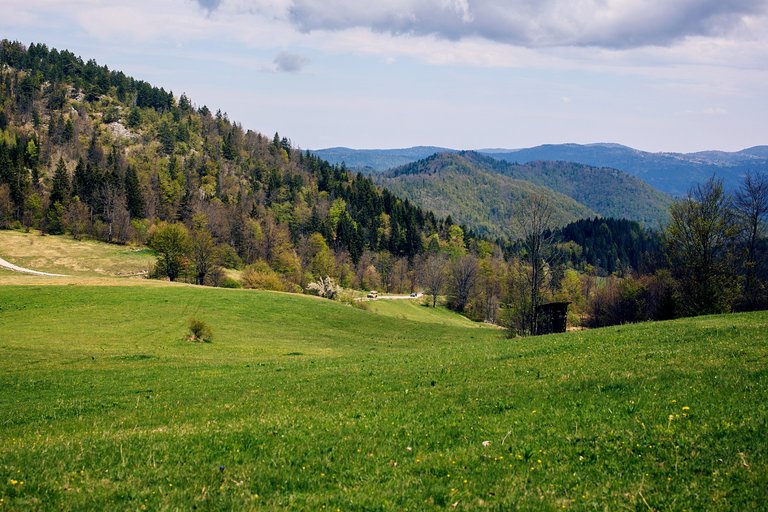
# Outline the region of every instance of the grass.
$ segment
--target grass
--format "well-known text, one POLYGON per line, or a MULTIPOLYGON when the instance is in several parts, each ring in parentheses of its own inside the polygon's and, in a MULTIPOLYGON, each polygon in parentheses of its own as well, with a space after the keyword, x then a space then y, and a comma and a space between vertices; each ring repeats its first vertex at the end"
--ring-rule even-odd
POLYGON ((157 287, 1 286, 0 299, 0 510, 179 510, 336 510, 683 509, 764 510, 768 481, 768 314, 730 315, 645 324, 510 341, 496 330, 407 320, 311 298, 274 293, 175 286, 157 287), (208 323, 216 334, 212 344, 186 342, 187 324, 192 316, 208 323))
POLYGON ((393 300, 381 299, 382 300, 367 301, 366 306, 368 310, 377 314, 400 319, 419 322, 434 323, 459 327, 488 327, 487 325, 480 323, 473 322, 466 317, 456 313, 442 306, 435 308, 427 307, 422 300, 401 299, 397 300, 393 300))
MULTIPOLYGON (((151 250, 87 240, 75 240, 67 236, 41 236, 37 232, 26 233, 18 231, 0 230, 0 256, 10 262, 22 267, 45 272, 81 277, 97 277, 127 275, 145 271, 155 263, 155 257, 151 250)), ((12 274, 9 270, 0 269, 4 275, 12 274)))

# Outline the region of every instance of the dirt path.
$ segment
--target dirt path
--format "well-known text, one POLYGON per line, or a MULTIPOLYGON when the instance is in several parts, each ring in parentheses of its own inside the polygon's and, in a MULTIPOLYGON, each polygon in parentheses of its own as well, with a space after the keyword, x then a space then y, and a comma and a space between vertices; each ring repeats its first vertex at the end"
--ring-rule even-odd
POLYGON ((37 271, 17 266, 1 258, 0 259, 0 267, 2 267, 13 271, 31 274, 35 275, 57 277, 66 277, 66 275, 62 274, 49 273, 37 271))

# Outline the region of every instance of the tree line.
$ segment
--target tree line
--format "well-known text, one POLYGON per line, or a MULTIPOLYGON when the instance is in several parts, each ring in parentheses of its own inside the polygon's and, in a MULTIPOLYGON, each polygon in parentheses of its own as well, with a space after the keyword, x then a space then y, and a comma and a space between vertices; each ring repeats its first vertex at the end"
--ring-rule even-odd
POLYGON ((726 196, 719 181, 711 179, 671 206, 669 226, 657 233, 635 222, 606 218, 585 219, 558 229, 552 223, 552 205, 533 193, 516 204, 514 231, 524 236, 513 244, 483 239, 447 218, 441 219, 339 165, 333 165, 293 146, 285 136, 266 137, 229 120, 226 114, 195 106, 186 95, 176 96, 67 53, 5 41, 0 44, 0 228, 38 229, 45 233, 93 237, 110 242, 148 244, 159 254, 154 276, 206 285, 237 286, 299 292, 312 290, 325 296, 336 296, 335 287, 402 293, 423 290, 431 307, 441 302, 475 320, 504 325, 516 334, 536 333, 538 305, 552 301, 570 302, 570 324, 594 326, 695 314, 766 307, 766 184, 763 176, 748 176, 735 197, 726 196))

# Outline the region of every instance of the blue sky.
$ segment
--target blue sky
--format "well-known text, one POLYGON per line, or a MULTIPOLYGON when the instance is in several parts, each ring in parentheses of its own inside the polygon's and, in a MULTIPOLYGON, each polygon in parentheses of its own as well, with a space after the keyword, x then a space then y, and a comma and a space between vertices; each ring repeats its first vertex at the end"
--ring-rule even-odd
POLYGON ((547 143, 616 142, 651 151, 735 150, 768 143, 768 0, 392 0, 386 3, 343 0, 145 0, 103 2, 92 0, 4 0, 0 37, 64 48, 178 93, 185 92, 196 104, 222 110, 243 126, 270 135, 277 131, 304 149, 329 147, 384 148, 430 145, 458 148, 524 147, 547 143))

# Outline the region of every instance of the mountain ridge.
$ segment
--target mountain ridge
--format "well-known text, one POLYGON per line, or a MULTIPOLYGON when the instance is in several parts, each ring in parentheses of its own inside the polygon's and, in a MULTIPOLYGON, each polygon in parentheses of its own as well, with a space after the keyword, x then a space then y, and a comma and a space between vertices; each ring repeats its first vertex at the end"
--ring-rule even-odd
POLYGON ((666 211, 672 199, 636 178, 615 169, 594 167, 564 162, 535 162, 527 164, 514 164, 494 159, 476 152, 461 152, 439 153, 418 161, 374 176, 376 182, 419 205, 442 215, 448 215, 482 234, 501 238, 517 235, 511 225, 514 204, 532 193, 547 196, 555 208, 554 219, 556 225, 560 226, 581 218, 597 216, 623 218, 640 222, 652 228, 660 226, 666 219, 666 211))
MULTIPOLYGON (((620 144, 603 142, 588 144, 545 144, 533 147, 516 149, 491 148, 475 150, 478 153, 509 162, 526 163, 534 161, 564 161, 599 167, 611 167, 635 176, 661 191, 674 196, 683 196, 696 184, 704 181, 713 175, 722 179, 727 190, 733 190, 738 186, 744 174, 748 172, 768 173, 768 145, 758 145, 733 152, 710 150, 688 153, 662 152, 647 152, 620 144)), ((437 149, 441 152, 457 152, 461 150, 431 146, 416 146, 411 148, 374 150, 363 149, 343 151, 337 148, 332 154, 324 150, 309 150, 332 163, 345 162, 350 168, 370 174, 384 171, 395 166, 393 162, 403 165, 427 157, 432 149, 437 149)))

